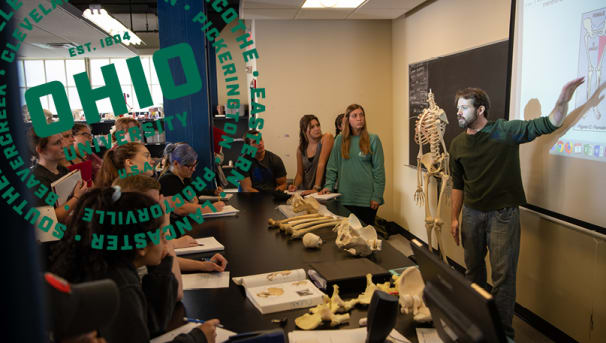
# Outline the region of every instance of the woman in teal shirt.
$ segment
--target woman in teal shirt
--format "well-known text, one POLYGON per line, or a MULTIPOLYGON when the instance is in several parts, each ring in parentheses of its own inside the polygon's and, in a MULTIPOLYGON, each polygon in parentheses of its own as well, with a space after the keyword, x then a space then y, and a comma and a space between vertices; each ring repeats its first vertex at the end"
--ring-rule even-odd
POLYGON ((326 182, 321 194, 329 193, 333 188, 338 178, 338 192, 342 194, 340 198, 341 203, 367 225, 373 225, 378 207, 384 203, 383 196, 385 185, 385 175, 383 149, 379 137, 375 134, 369 134, 367 129, 364 110, 361 105, 353 104, 346 109, 345 116, 345 124, 341 133, 335 140, 326 171, 326 182))

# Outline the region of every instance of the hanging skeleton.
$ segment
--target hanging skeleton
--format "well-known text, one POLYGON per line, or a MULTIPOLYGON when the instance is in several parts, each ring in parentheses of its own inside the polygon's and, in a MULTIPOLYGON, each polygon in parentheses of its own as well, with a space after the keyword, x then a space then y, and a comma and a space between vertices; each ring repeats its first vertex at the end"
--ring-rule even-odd
POLYGON ((449 164, 449 155, 446 149, 445 143, 443 138, 446 126, 448 122, 446 114, 435 102, 434 95, 430 90, 428 94, 428 99, 429 107, 424 110, 418 117, 415 127, 415 141, 419 146, 419 152, 417 158, 417 176, 418 186, 415 192, 414 199, 420 207, 425 202, 425 225, 428 237, 429 249, 432 250, 432 231, 435 233, 442 258, 446 263, 446 256, 444 252, 444 247, 441 236, 441 229, 443 222, 440 217, 441 207, 448 195, 447 189, 450 181, 449 164), (428 188, 430 176, 441 180, 441 187, 438 196, 438 203, 435 215, 432 215, 429 203, 429 197, 428 188), (422 167, 426 169, 424 188, 423 189, 422 167), (424 154, 423 149, 423 145, 429 145, 429 152, 424 154), (443 149, 440 153, 440 145, 443 149))

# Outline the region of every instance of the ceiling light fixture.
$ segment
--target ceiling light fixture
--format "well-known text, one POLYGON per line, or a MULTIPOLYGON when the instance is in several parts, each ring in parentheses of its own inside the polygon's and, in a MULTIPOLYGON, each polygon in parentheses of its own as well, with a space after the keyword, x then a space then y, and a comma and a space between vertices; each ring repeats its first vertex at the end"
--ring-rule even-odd
POLYGON ((130 40, 122 40, 122 43, 126 45, 131 45, 129 44, 138 45, 143 44, 143 42, 140 38, 118 21, 109 15, 106 10, 97 5, 85 10, 83 13, 83 17, 89 20, 99 27, 112 36, 118 34, 122 37, 126 31, 130 36, 130 40))
POLYGON ((367 0, 306 0, 302 7, 303 8, 356 8, 358 7, 367 0))

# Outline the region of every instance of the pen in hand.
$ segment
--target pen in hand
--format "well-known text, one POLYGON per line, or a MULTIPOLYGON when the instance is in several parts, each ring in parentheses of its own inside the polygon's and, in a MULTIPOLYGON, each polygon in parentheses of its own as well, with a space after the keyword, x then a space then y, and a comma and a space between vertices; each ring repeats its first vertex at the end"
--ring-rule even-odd
MULTIPOLYGON (((187 322, 202 324, 206 323, 205 322, 204 320, 192 318, 184 317, 183 316, 183 320, 187 322)), ((215 325, 218 327, 223 328, 223 325, 219 323, 219 324, 215 325)))

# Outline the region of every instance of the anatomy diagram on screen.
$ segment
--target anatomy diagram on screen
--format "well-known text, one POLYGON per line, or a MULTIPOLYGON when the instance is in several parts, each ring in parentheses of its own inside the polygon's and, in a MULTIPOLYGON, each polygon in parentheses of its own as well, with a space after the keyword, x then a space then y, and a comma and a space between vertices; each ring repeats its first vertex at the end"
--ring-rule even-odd
MULTIPOLYGON (((604 64, 606 44, 606 7, 583 14, 581 21, 581 30, 579 58, 579 68, 578 72, 579 76, 585 76, 585 92, 579 91, 576 96, 576 105, 577 107, 585 103, 602 83, 606 81, 606 69, 604 64)), ((606 131, 606 103, 602 102, 591 109, 591 111, 583 117, 576 127, 577 130, 592 131, 606 131)))
POLYGON ((445 129, 448 122, 446 114, 435 102, 434 94, 430 90, 428 94, 428 102, 429 106, 419 115, 415 125, 415 141, 419 146, 419 152, 417 158, 417 176, 418 186, 413 198, 419 206, 425 203, 425 225, 427 232, 429 250, 432 251, 432 230, 437 238, 438 245, 442 259, 446 262, 445 246, 443 244, 441 230, 443 223, 440 216, 441 210, 441 206, 448 197, 448 192, 450 180, 449 163, 449 157, 444 140, 445 129), (429 182, 431 177, 441 180, 441 187, 438 196, 438 204, 433 216, 432 214, 429 199, 429 182), (423 154, 423 145, 429 145, 429 152, 423 154), (425 179, 422 178, 422 166, 426 169, 425 179), (442 152, 439 151, 441 146, 442 152))

